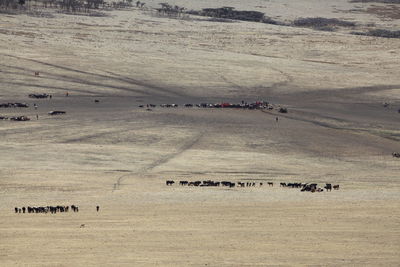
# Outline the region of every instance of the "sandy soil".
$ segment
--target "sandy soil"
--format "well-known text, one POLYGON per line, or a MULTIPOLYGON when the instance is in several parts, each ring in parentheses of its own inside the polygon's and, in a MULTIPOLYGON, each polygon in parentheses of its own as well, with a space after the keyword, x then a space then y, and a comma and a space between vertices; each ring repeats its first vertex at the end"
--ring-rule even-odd
MULTIPOLYGON (((0 14, 0 102, 27 102, 32 106, 27 109, 0 109, 0 115, 27 115, 33 119, 28 122, 0 121, 0 261, 2 266, 267 266, 398 266, 400 259, 400 187, 399 178, 400 162, 390 154, 400 150, 400 92, 399 40, 356 36, 342 32, 330 33, 298 28, 243 22, 219 23, 196 17, 177 19, 156 16, 154 12, 133 9, 107 12, 107 17, 75 16, 51 12, 52 18, 0 14), (150 111, 137 107, 143 104, 220 102, 225 101, 238 102, 262 100, 287 107, 290 113, 280 114, 275 111, 184 108, 169 109, 157 107, 150 111), (165 187, 165 179, 182 180, 219 180, 264 182, 264 187, 247 188, 165 187), (79 205, 80 213, 55 214, 14 214, 14 206, 79 205), (341 190, 311 194, 279 187, 279 182, 340 183, 341 190), (41 100, 28 98, 29 93, 50 93, 54 98, 41 100), (66 115, 48 116, 50 110, 66 110, 66 115), (275 187, 265 186, 268 181, 275 182, 275 187), (100 204, 100 213, 94 210, 100 204)), ((176 1, 172 3, 195 9, 203 7, 228 5, 250 10, 269 10, 284 21, 303 16, 350 17, 362 28, 370 21, 389 29, 398 22, 363 12, 349 13, 354 7, 371 5, 340 1, 327 5, 327 1, 307 1, 307 6, 295 1, 263 1, 176 1)))

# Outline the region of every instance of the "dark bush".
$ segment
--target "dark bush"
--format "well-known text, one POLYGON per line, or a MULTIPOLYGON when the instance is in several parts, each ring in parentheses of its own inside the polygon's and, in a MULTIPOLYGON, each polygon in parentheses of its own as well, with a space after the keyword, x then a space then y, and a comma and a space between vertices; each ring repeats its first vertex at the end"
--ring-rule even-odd
POLYGON ((352 32, 351 34, 357 35, 370 36, 386 38, 400 38, 400 30, 396 31, 392 31, 383 29, 376 29, 374 30, 369 30, 369 31, 365 33, 363 32, 352 32))
POLYGON ((215 21, 227 22, 229 20, 235 20, 248 21, 259 22, 276 25, 281 24, 269 17, 265 17, 264 13, 256 11, 241 11, 237 10, 233 7, 222 7, 220 8, 205 8, 200 11, 192 10, 186 12, 187 14, 210 17, 219 19, 215 21))
POLYGON ((400 4, 400 0, 353 0, 350 2, 355 3, 379 3, 396 4, 400 4))
POLYGON ((277 25, 283 25, 283 24, 277 21, 276 21, 269 17, 264 17, 264 19, 262 21, 263 23, 277 25))
POLYGON ((220 8, 206 8, 202 10, 201 15, 206 16, 219 18, 230 19, 249 21, 251 21, 262 22, 264 18, 264 13, 256 11, 240 11, 236 10, 232 7, 224 7, 220 8))
POLYGON ((329 19, 329 18, 316 17, 314 18, 302 18, 298 19, 293 22, 293 25, 299 27, 307 27, 311 28, 324 30, 328 29, 331 31, 335 29, 332 27, 354 27, 355 23, 334 18, 329 19))

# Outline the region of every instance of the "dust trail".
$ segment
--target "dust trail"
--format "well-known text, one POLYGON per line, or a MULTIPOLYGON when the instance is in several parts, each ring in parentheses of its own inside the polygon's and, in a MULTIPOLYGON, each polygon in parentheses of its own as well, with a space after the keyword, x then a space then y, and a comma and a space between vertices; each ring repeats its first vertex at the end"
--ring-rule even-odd
POLYGON ((163 156, 151 163, 151 164, 140 169, 136 172, 135 173, 131 173, 120 176, 117 180, 113 185, 113 192, 120 189, 121 184, 124 179, 135 174, 135 175, 140 174, 144 174, 152 170, 157 167, 166 163, 188 150, 192 148, 195 144, 199 142, 200 139, 204 136, 205 132, 202 132, 194 136, 187 141, 173 153, 163 156))

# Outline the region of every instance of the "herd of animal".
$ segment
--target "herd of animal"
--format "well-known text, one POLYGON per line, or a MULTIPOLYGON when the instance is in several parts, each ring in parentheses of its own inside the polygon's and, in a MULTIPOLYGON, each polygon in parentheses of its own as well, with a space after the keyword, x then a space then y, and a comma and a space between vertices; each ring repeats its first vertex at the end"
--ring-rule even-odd
POLYGON ((27 108, 30 106, 26 103, 22 103, 16 102, 14 103, 0 103, 0 108, 27 108))
MULTIPOLYGON (((182 186, 206 187, 230 187, 228 188, 237 187, 254 187, 258 186, 261 187, 265 184, 261 182, 242 182, 220 181, 207 180, 203 181, 192 181, 182 180, 176 183, 182 186)), ((289 183, 281 182, 279 187, 295 188, 299 188, 302 192, 306 191, 311 192, 323 192, 324 190, 329 191, 333 190, 339 190, 339 185, 333 185, 328 183, 323 187, 318 187, 318 184, 314 183, 289 183)), ((175 184, 174 180, 166 180, 166 185, 171 186, 175 184)), ((274 187, 274 182, 266 182, 269 187, 274 187)))
POLYGON ((27 95, 31 98, 35 98, 38 99, 50 98, 51 100, 52 96, 52 95, 44 93, 42 94, 31 94, 27 95))
POLYGON ((50 213, 54 214, 58 212, 60 213, 67 212, 71 209, 71 211, 75 212, 79 212, 79 207, 74 205, 68 206, 59 205, 55 206, 49 206, 29 207, 31 206, 25 207, 20 207, 22 208, 15 207, 14 209, 15 213, 50 213))
MULTIPOLYGON (((0 108, 28 108, 30 104, 17 102, 12 103, 8 102, 9 103, 0 103, 0 108)), ((30 119, 29 117, 22 115, 24 116, 10 116, 12 117, 4 116, 0 116, 0 120, 21 121, 29 121, 30 119)), ((27 95, 31 98, 42 99, 48 98, 52 99, 52 95, 44 93, 40 94, 31 94, 27 95)), ((49 114, 47 115, 57 115, 66 114, 66 112, 64 111, 51 111, 47 113, 49 114)), ((35 103, 33 108, 37 109, 38 107, 35 103)))
MULTIPOLYGON (((55 206, 49 206, 29 207, 31 206, 25 207, 20 207, 22 208, 16 207, 14 209, 15 213, 50 213, 52 214, 69 212, 70 210, 73 212, 79 212, 79 207, 75 205, 67 206, 62 205, 59 205, 55 206)), ((99 206, 96 206, 96 211, 99 212, 100 208, 99 206)))
MULTIPOLYGON (((271 110, 277 107, 274 106, 265 101, 258 101, 250 103, 244 102, 246 101, 241 101, 241 103, 237 103, 237 104, 227 102, 217 103, 208 103, 192 104, 188 103, 183 105, 183 107, 188 108, 198 107, 199 108, 224 108, 245 109, 251 109, 249 110, 258 109, 267 109, 271 110)), ((163 108, 177 108, 180 106, 177 104, 160 104, 159 106, 163 108)), ((148 109, 157 107, 157 105, 153 104, 148 104, 144 105, 139 105, 140 109, 145 107, 148 109)), ((279 106, 278 111, 282 113, 287 113, 287 108, 284 108, 279 106)))
POLYGON ((30 119, 29 117, 25 116, 13 116, 9 117, 5 116, 0 116, 0 120, 4 120, 17 121, 29 121, 30 119))

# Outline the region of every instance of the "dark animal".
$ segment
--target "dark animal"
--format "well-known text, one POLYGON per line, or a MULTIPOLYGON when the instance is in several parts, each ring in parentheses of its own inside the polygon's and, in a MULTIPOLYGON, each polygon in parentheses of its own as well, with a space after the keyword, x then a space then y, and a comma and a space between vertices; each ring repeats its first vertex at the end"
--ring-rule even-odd
POLYGON ((170 186, 174 184, 175 182, 172 180, 167 180, 166 183, 167 186, 170 186))
POLYGON ((327 190, 325 191, 331 191, 332 189, 332 185, 327 183, 325 187, 323 187, 327 190))
POLYGON ((188 183, 188 181, 181 181, 178 183, 182 186, 189 184, 188 183))
POLYGON ((281 187, 286 187, 287 186, 286 183, 282 183, 281 181, 280 186, 281 187))
POLYGON ((273 186, 273 182, 268 182, 268 186, 273 186))
POLYGON ((73 212, 79 212, 79 210, 78 206, 72 205, 71 204, 71 208, 73 212))
POLYGON ((317 189, 317 184, 306 184, 306 186, 305 184, 301 190, 303 193, 304 191, 315 192, 317 189))
POLYGON ((97 206, 96 207, 96 211, 99 212, 99 208, 101 207, 97 206))
POLYGON ((339 185, 334 185, 333 188, 335 190, 339 190, 339 185))
POLYGON ((392 155, 393 157, 400 158, 400 152, 393 152, 392 155))

